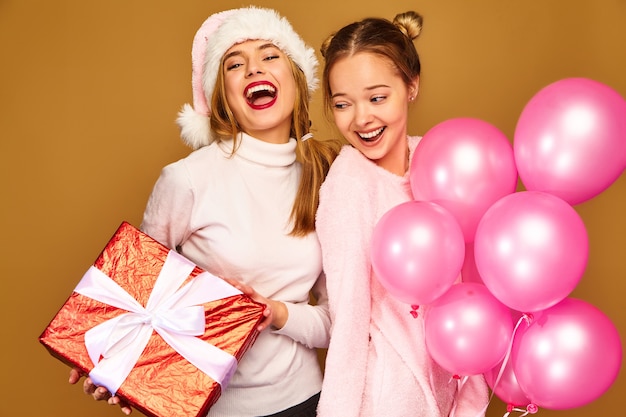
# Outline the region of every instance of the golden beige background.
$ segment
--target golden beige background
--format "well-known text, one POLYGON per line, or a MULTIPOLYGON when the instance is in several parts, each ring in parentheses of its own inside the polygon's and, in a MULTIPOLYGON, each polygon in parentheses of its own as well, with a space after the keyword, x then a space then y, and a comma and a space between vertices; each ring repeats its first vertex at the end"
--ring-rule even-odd
MULTIPOLYGON (((194 32, 210 13, 249 4, 241 1, 191 0, 178 1, 132 0, 87 1, 83 0, 0 0, 0 147, 2 176, 0 329, 2 337, 0 392, 0 417, 61 416, 121 416, 120 411, 83 395, 80 387, 67 384, 68 368, 50 356, 36 339, 123 219, 138 226, 150 190, 162 166, 183 156, 189 151, 180 143, 174 117, 182 104, 190 101, 190 48, 194 32)), ((277 8, 316 50, 327 34, 346 23, 371 15, 391 18, 397 13, 414 8, 425 16, 424 32, 417 44, 423 63, 420 99, 412 110, 410 133, 421 134, 438 122, 455 117, 477 117, 498 126, 512 140, 515 124, 524 105, 541 87, 565 77, 588 77, 607 84, 626 97, 626 0, 536 0, 342 1, 320 0, 307 2, 267 0, 254 4, 277 8)), ((626 293, 626 174, 599 196, 576 207, 588 229, 591 253, 585 275, 572 295, 599 306, 625 335, 626 327, 624 300, 626 293)), ((626 383, 623 370, 615 383, 599 400, 578 409, 562 411, 540 410, 538 416, 598 416, 623 414, 626 383)), ((334 134, 322 117, 320 96, 315 96, 313 122, 320 138, 334 134)), ((495 398, 487 412, 490 417, 503 416, 505 406, 495 398)))

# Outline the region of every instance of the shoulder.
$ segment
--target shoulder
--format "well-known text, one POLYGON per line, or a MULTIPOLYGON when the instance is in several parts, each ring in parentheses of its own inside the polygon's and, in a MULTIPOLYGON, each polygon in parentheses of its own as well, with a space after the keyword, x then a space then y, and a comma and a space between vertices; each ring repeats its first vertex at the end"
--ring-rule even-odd
POLYGON ((369 171, 368 167, 372 167, 376 166, 359 151, 351 145, 344 145, 330 168, 328 176, 332 177, 335 176, 346 176, 351 177, 363 175, 364 171, 369 171))
POLYGON ((345 145, 331 166, 327 176, 320 190, 320 206, 319 210, 323 211, 327 209, 332 210, 336 210, 336 205, 340 205, 345 209, 349 207, 356 209, 362 206, 365 202, 369 200, 372 189, 372 184, 376 181, 372 176, 376 174, 371 170, 375 165, 361 154, 358 150, 349 145, 345 145))
POLYGON ((409 149, 411 152, 414 151, 422 139, 422 136, 408 136, 408 143, 409 149))
POLYGON ((215 162, 219 149, 213 144, 195 150, 183 158, 169 164, 163 168, 161 176, 169 177, 173 179, 184 180, 191 180, 206 177, 208 173, 216 169, 215 162))
POLYGON ((411 163, 416 150, 422 139, 422 136, 408 136, 409 157, 409 159, 410 163, 411 163))
POLYGON ((207 146, 202 147, 192 152, 185 157, 174 163, 188 168, 193 168, 197 166, 202 166, 206 169, 206 161, 213 159, 218 155, 222 154, 216 142, 214 142, 207 146))
POLYGON ((359 181, 355 179, 362 175, 363 165, 366 160, 361 153, 350 145, 344 145, 332 164, 330 168, 327 176, 322 186, 321 193, 327 193, 331 190, 339 187, 343 188, 356 186, 359 181))

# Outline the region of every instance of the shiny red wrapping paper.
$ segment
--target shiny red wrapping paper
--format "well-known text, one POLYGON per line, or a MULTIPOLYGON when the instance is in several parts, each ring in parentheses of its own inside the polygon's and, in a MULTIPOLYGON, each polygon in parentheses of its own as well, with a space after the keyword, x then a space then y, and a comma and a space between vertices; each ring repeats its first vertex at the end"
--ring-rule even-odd
MULTIPOLYGON (((147 345, 131 372, 117 391, 117 395, 148 416, 159 417, 204 416, 221 394, 221 385, 188 362, 161 338, 157 333, 153 332, 147 345)), ((145 306, 169 250, 128 223, 123 222, 94 263, 95 266, 123 288, 141 304, 145 306)), ((52 355, 69 365, 88 373, 94 366, 85 347, 84 338, 85 332, 97 325, 126 311, 73 292, 38 339, 52 355)), ((243 295, 237 295, 204 304, 206 321, 205 332, 201 339, 240 359, 254 342, 258 334, 256 329, 263 317, 264 306, 243 295)), ((185 283, 204 271, 196 266, 185 283)))

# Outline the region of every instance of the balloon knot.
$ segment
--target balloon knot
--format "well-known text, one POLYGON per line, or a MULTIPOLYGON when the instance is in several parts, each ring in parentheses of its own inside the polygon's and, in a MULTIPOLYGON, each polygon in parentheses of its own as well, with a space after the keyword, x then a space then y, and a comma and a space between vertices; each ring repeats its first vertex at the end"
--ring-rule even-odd
POLYGON ((526 408, 529 413, 534 414, 538 412, 538 406, 532 403, 530 403, 526 408))
POLYGON ((532 313, 524 313, 523 316, 527 323, 528 324, 529 324, 533 321, 534 317, 532 313))
POLYGON ((460 380, 460 376, 457 374, 455 374, 451 377, 454 379, 460 380))
POLYGON ((511 413, 514 409, 514 405, 509 403, 510 404, 507 404, 506 408, 507 412, 511 413))
POLYGON ((410 314, 414 317, 412 318, 417 318, 419 314, 418 313, 419 305, 411 305, 411 309, 410 314))

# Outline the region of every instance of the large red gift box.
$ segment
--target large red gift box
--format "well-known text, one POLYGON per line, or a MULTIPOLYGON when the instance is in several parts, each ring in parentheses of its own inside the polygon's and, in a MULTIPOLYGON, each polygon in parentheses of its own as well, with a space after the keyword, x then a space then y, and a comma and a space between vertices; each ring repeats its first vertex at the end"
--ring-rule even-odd
POLYGON ((241 358, 258 336, 257 326, 263 318, 264 305, 254 301, 224 281, 204 271, 177 253, 170 250, 128 223, 123 222, 99 256, 39 338, 52 355, 71 366, 79 368, 99 385, 103 385, 147 416, 161 417, 204 416, 220 395, 241 358))

